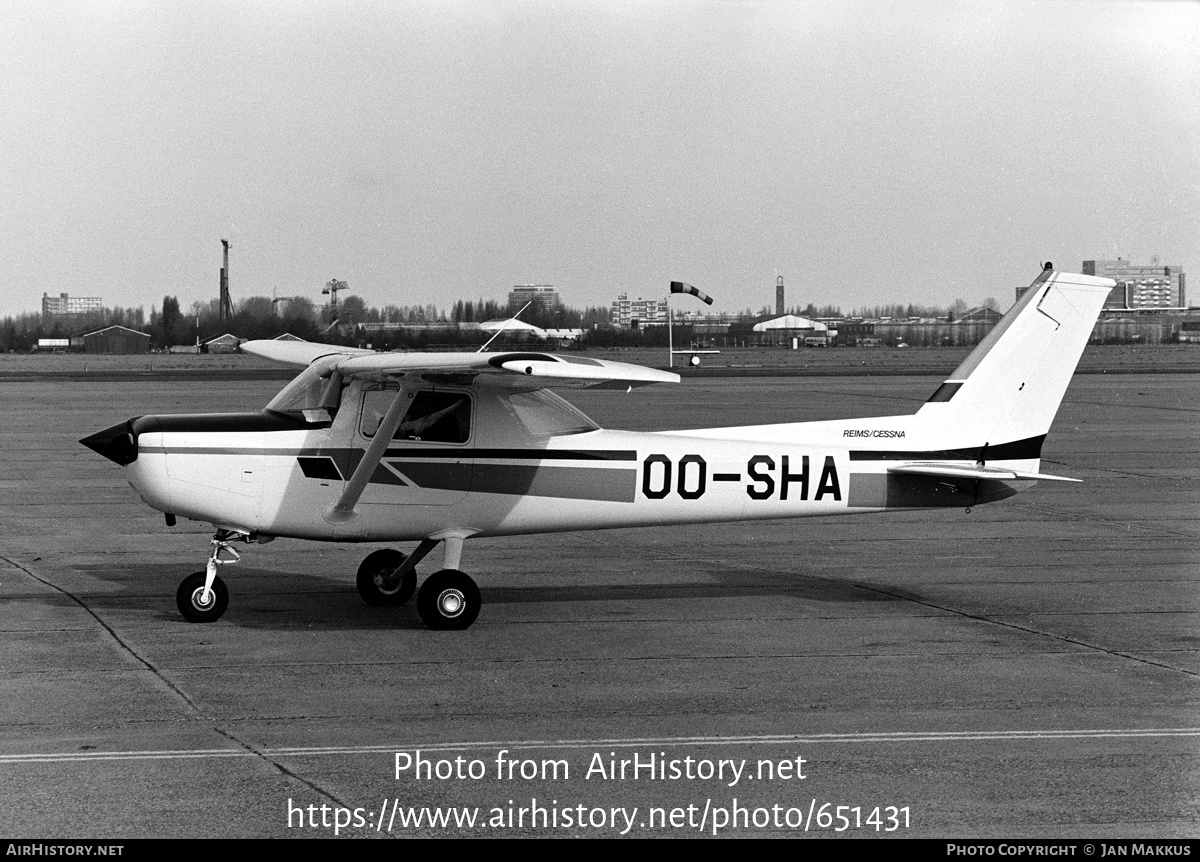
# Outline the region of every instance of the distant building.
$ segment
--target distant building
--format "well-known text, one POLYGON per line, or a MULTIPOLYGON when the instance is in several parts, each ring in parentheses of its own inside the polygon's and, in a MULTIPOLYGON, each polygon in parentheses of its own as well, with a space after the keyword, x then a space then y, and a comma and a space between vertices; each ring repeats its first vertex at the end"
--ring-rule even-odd
POLYGON ((515 285, 508 295, 508 302, 509 310, 514 312, 522 307, 527 303, 532 303, 531 310, 543 310, 552 311, 561 306, 561 300, 557 291, 550 285, 515 285))
POLYGON ((113 325, 74 336, 70 339, 71 349, 96 354, 145 354, 150 352, 151 335, 120 325, 113 325))
POLYGON ((960 314, 955 322, 962 324, 981 323, 989 326, 993 326, 1001 319, 1002 315, 1000 312, 993 309, 981 306, 970 309, 960 314))
MULTIPOLYGON (((1104 308, 1110 310, 1129 310, 1165 308, 1186 308, 1186 283, 1183 268, 1179 266, 1162 266, 1155 260, 1148 266, 1135 265, 1119 257, 1116 261, 1092 260, 1082 262, 1082 274, 1111 278, 1118 282, 1105 301, 1104 308)), ((1018 301, 1030 286, 1017 286, 1014 293, 1018 301)))
POLYGON ((755 343, 762 346, 794 346, 798 344, 812 345, 819 342, 823 346, 828 345, 837 334, 836 330, 832 330, 824 323, 793 315, 784 315, 779 317, 761 321, 753 325, 752 330, 755 343))
POLYGON ((57 316, 81 314, 103 310, 102 299, 98 297, 71 297, 66 293, 62 293, 57 297, 51 297, 44 292, 42 300, 42 315, 47 316, 57 316))
POLYGON ((906 344, 912 347, 927 347, 932 346, 955 347, 975 346, 987 335, 1002 317, 1001 313, 993 309, 980 306, 963 311, 954 318, 915 318, 876 323, 875 334, 887 344, 906 344))
POLYGON ((611 321, 614 327, 630 328, 648 325, 665 325, 668 321, 667 299, 629 299, 628 294, 622 293, 612 302, 611 313, 611 321))
POLYGON ((857 318, 839 321, 836 325, 840 343, 849 346, 880 346, 882 342, 875 334, 875 326, 874 322, 857 318))
POLYGON ((784 281, 782 275, 777 277, 776 288, 776 316, 782 316, 785 314, 785 294, 784 281))
POLYGON ((1136 265, 1119 257, 1116 261, 1096 260, 1083 260, 1083 274, 1115 279, 1117 283, 1105 303, 1105 308, 1131 309, 1186 308, 1186 295, 1185 274, 1181 266, 1161 266, 1155 257, 1149 265, 1136 265))
POLYGON ((227 333, 222 335, 211 337, 202 341, 200 347, 200 352, 210 354, 228 354, 237 353, 241 339, 231 333, 227 333))

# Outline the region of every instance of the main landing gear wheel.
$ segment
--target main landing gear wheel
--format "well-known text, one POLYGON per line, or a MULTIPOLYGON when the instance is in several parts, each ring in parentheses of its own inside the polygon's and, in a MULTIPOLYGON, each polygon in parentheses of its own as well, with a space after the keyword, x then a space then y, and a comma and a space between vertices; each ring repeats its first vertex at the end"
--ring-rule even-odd
POLYGON ((437 630, 462 630, 468 628, 477 617, 481 606, 481 598, 478 588, 472 579, 461 571, 446 569, 437 572, 427 578, 422 585, 417 595, 417 608, 421 618, 429 628, 437 630))
POLYGON ((176 593, 177 606, 182 615, 192 623, 205 623, 217 621, 226 610, 229 598, 227 588, 219 577, 215 577, 207 602, 202 601, 206 576, 203 570, 186 577, 181 583, 176 593))
POLYGON ((374 606, 402 606, 411 598, 416 588, 416 571, 411 571, 402 578, 396 577, 396 572, 406 560, 405 555, 393 549, 383 549, 373 552, 364 559, 357 572, 356 584, 359 594, 367 604, 374 606))

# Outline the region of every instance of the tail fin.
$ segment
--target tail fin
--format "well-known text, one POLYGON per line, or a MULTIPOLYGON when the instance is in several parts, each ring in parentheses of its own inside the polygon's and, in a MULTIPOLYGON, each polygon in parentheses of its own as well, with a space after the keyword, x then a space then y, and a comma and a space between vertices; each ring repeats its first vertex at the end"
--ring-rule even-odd
POLYGON ((975 441, 985 454, 978 460, 1037 457, 1041 441, 1048 432, 1107 295, 1115 284, 1112 280, 1052 271, 1048 267, 917 413, 917 422, 931 424, 952 437, 975 441))

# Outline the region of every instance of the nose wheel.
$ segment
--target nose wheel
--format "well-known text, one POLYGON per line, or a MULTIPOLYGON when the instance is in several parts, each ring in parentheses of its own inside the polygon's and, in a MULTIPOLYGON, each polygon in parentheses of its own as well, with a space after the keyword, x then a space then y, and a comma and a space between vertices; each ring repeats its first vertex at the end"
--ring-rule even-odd
POLYGON ((205 583, 208 572, 202 571, 190 575, 181 582, 176 595, 177 606, 181 614, 189 621, 195 623, 203 623, 214 622, 222 616, 228 605, 229 596, 226 586, 219 577, 214 577, 210 589, 206 590, 205 583))

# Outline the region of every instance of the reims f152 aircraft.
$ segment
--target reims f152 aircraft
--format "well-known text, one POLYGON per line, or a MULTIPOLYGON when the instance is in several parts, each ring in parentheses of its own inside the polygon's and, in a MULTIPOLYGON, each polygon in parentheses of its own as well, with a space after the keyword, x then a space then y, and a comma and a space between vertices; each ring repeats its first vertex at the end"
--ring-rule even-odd
POLYGON ((1113 281, 1052 271, 1050 265, 948 379, 913 415, 650 433, 604 430, 549 389, 553 386, 627 387, 679 381, 674 373, 585 357, 529 352, 471 353, 380 353, 305 342, 253 341, 242 348, 305 369, 258 413, 142 416, 110 427, 80 441, 120 465, 134 489, 173 526, 177 516, 214 524, 207 568, 184 579, 177 592, 177 607, 191 622, 214 622, 225 612, 229 597, 217 567, 239 559, 232 542, 267 542, 279 537, 342 542, 419 542, 410 554, 387 548, 369 554, 358 569, 357 589, 370 605, 403 605, 416 591, 419 616, 433 629, 466 629, 478 615, 482 599, 474 580, 459 570, 464 540, 477 537, 622 527, 879 512, 903 508, 968 507, 1005 498, 1041 480, 1077 481, 1039 473, 1040 449, 1113 281), (443 565, 416 590, 416 565, 441 544, 443 565))

